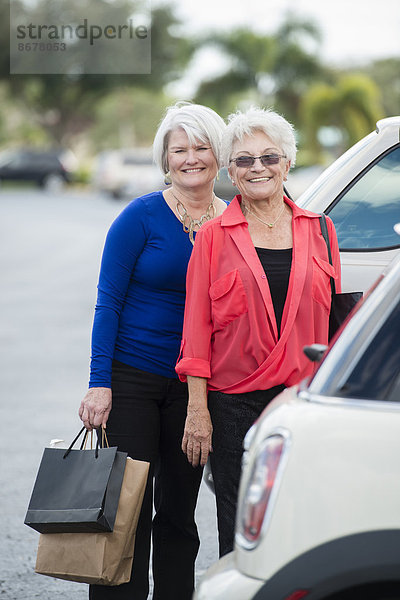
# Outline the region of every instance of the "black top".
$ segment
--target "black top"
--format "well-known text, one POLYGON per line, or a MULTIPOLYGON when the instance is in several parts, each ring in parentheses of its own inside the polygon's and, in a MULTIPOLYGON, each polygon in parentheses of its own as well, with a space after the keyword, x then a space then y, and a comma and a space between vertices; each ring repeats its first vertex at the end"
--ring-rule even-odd
POLYGON ((292 260, 292 248, 286 249, 268 249, 255 247, 256 251, 266 274, 268 281, 276 318, 278 330, 278 334, 280 335, 282 315, 287 294, 292 260))

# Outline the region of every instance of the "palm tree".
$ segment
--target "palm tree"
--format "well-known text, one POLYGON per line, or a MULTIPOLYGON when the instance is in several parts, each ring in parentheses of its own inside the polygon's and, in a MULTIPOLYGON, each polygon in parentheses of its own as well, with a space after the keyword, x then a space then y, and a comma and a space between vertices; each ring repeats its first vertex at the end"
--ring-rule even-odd
POLYGON ((310 82, 323 75, 325 71, 315 51, 319 42, 319 32, 315 25, 307 21, 302 21, 289 14, 276 34, 268 36, 258 34, 246 29, 237 29, 232 32, 204 39, 201 44, 217 46, 231 61, 231 69, 220 76, 204 81, 197 91, 196 100, 211 105, 217 110, 224 112, 229 102, 229 96, 240 93, 242 98, 250 94, 253 100, 266 105, 273 105, 279 111, 283 112, 288 119, 296 121, 301 98, 310 82), (312 51, 307 49, 311 42, 312 51))
POLYGON ((380 97, 380 91, 372 79, 365 75, 359 74, 339 76, 335 85, 331 85, 324 83, 317 83, 310 87, 303 98, 301 108, 301 119, 306 137, 306 145, 309 151, 313 153, 315 158, 321 154, 322 145, 318 135, 322 127, 334 127, 340 135, 341 142, 336 149, 336 153, 341 153, 373 129, 377 119, 384 117, 380 97))

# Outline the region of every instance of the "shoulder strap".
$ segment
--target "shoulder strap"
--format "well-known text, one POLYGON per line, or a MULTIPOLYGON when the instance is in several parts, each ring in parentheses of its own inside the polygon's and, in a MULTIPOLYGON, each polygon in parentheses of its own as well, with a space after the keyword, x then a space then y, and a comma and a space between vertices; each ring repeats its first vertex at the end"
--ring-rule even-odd
MULTIPOLYGON (((326 216, 322 213, 319 219, 320 222, 321 232, 326 244, 328 253, 329 261, 330 264, 333 265, 329 237, 326 221, 326 216)), ((335 282, 332 276, 330 279, 331 284, 332 294, 336 294, 336 291, 335 282)))

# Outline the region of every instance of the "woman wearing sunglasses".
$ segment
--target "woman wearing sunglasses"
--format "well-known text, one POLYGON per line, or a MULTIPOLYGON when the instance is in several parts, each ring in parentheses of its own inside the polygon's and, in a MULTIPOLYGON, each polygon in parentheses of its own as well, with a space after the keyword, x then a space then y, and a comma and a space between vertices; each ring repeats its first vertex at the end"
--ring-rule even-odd
POLYGON ((327 218, 333 265, 329 264, 326 245, 321 233, 319 215, 299 208, 284 193, 284 183, 297 154, 293 128, 283 117, 272 111, 253 108, 245 112, 231 115, 223 137, 222 159, 228 166, 230 177, 240 192, 221 216, 206 224, 198 234, 188 270, 185 317, 180 359, 176 368, 181 379, 189 383, 189 404, 182 447, 191 465, 206 464, 209 453, 216 494, 220 556, 233 549, 235 517, 244 435, 269 402, 280 392, 311 374, 313 367, 304 354, 303 347, 315 343, 327 344, 329 314, 331 299, 330 275, 334 277, 340 291, 340 259, 336 235, 332 221, 327 218))

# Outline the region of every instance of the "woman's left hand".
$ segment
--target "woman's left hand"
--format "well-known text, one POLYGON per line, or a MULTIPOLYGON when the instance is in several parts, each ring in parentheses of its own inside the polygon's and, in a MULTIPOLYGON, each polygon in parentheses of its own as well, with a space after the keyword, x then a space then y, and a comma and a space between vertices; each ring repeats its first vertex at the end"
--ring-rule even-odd
POLYGON ((207 408, 194 408, 189 405, 187 415, 182 443, 182 450, 187 456, 189 462, 195 467, 199 465, 203 466, 207 463, 208 456, 212 449, 211 441, 213 429, 209 412, 207 408))

